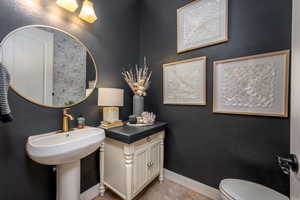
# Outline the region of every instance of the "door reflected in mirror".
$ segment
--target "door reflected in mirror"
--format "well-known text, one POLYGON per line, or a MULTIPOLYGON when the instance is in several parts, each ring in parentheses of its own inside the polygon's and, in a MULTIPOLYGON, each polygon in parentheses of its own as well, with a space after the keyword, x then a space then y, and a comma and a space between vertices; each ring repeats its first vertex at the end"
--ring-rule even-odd
POLYGON ((97 69, 93 58, 89 51, 78 39, 63 31, 54 28, 43 26, 28 26, 16 30, 9 34, 2 42, 2 63, 9 71, 11 78, 11 88, 22 97, 34 103, 50 107, 69 107, 85 100, 93 91, 96 85, 97 79, 97 69))

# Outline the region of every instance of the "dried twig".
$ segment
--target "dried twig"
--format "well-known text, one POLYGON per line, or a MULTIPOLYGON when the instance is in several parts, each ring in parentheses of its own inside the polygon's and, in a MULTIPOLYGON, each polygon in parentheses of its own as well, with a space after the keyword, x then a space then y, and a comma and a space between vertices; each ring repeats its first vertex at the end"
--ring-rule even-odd
POLYGON ((152 75, 152 71, 149 72, 149 69, 147 65, 146 58, 145 56, 144 59, 144 66, 139 68, 137 64, 134 69, 133 71, 132 67, 129 71, 123 71, 122 74, 125 80, 133 92, 137 95, 142 96, 146 96, 146 91, 149 87, 151 82, 150 83, 150 79, 152 75))

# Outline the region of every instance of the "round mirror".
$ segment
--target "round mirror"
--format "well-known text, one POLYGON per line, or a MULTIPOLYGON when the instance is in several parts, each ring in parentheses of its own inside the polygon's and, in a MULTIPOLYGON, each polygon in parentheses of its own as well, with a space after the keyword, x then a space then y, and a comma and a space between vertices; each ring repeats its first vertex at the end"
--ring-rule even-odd
POLYGON ((14 31, 4 38, 1 44, 2 48, 0 61, 10 74, 11 78, 11 88, 22 97, 33 103, 49 107, 60 108, 70 107, 84 101, 94 91, 97 81, 97 70, 95 62, 89 50, 75 37, 70 34, 53 27, 38 25, 21 27, 14 31))

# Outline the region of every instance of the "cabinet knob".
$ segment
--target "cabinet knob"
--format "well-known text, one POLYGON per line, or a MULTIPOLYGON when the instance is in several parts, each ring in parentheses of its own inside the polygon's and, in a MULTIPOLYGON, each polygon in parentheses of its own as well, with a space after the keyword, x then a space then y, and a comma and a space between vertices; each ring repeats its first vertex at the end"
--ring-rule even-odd
POLYGON ((154 164, 152 161, 148 163, 147 164, 148 168, 152 167, 154 164))
POLYGON ((147 137, 147 142, 151 142, 152 138, 151 140, 151 137, 147 137))

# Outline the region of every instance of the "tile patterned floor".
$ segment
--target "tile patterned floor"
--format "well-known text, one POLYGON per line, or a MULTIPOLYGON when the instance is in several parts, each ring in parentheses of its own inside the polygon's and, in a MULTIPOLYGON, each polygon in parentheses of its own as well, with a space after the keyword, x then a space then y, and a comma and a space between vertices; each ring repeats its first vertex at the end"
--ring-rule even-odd
MULTIPOLYGON (((212 200, 207 197, 193 191, 180 185, 168 180, 166 180, 161 184, 157 181, 155 181, 140 194, 133 200, 212 200)), ((107 190, 104 197, 99 197, 94 200, 122 200, 122 199, 109 190, 107 190)))

